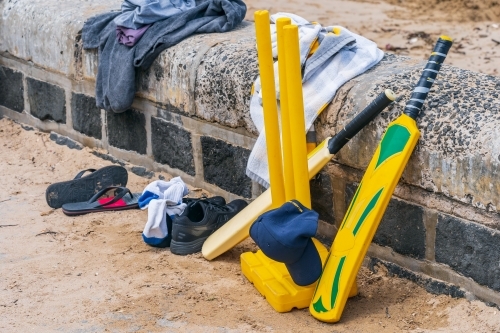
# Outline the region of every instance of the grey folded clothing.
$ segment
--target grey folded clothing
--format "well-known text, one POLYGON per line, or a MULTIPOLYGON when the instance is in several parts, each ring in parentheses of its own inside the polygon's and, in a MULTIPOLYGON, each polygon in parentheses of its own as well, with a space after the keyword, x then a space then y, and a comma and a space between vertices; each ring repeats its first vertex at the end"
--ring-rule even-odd
POLYGON ((182 12, 195 7, 196 5, 194 0, 124 0, 121 7, 122 13, 113 20, 117 25, 136 30, 141 28, 145 25, 148 25, 158 21, 178 14, 182 12))
POLYGON ((98 72, 96 80, 96 103, 98 107, 116 112, 125 112, 132 104, 136 90, 135 83, 136 68, 147 69, 161 52, 196 33, 228 32, 241 23, 246 13, 246 5, 240 0, 202 0, 197 2, 197 6, 182 13, 157 22, 150 26, 135 46, 129 47, 119 43, 116 37, 116 25, 112 20, 122 12, 112 12, 98 15, 87 20, 84 24, 82 32, 83 46, 86 49, 98 48, 99 57, 98 72))

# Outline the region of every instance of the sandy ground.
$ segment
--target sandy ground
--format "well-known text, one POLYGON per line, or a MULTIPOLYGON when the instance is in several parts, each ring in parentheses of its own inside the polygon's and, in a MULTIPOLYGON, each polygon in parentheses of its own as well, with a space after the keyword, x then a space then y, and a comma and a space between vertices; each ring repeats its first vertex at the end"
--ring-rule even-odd
POLYGON ((326 26, 337 25, 343 26, 376 42, 380 49, 386 52, 404 55, 423 60, 428 58, 433 46, 439 35, 444 34, 454 38, 454 45, 445 63, 462 68, 497 76, 500 75, 500 2, 492 0, 389 0, 385 1, 369 0, 348 1, 344 0, 273 0, 245 0, 248 7, 246 20, 253 20, 253 13, 260 9, 267 9, 272 14, 280 11, 293 13, 326 26))
MULTIPOLYGON (((46 187, 53 182, 71 179, 80 170, 105 166, 111 163, 95 157, 87 147, 80 151, 55 144, 47 134, 17 124, 4 118, 0 122, 0 234, 0 332, 260 332, 498 332, 500 325, 500 311, 481 302, 433 295, 409 281, 389 276, 381 269, 375 274, 363 267, 359 274, 360 294, 348 301, 341 323, 327 324, 315 320, 305 309, 279 315, 241 274, 239 257, 242 252, 257 250, 250 238, 213 262, 205 261, 201 255, 175 256, 167 249, 155 249, 142 242, 141 234, 148 212, 137 210, 97 213, 74 217, 65 216, 60 209, 54 210, 47 206, 44 195, 46 187)), ((145 179, 130 173, 128 187, 134 192, 140 192, 150 182, 161 175, 156 174, 153 179, 145 179)), ((199 196, 203 191, 191 188, 190 196, 199 196)), ((167 180, 172 176, 163 174, 167 180)))

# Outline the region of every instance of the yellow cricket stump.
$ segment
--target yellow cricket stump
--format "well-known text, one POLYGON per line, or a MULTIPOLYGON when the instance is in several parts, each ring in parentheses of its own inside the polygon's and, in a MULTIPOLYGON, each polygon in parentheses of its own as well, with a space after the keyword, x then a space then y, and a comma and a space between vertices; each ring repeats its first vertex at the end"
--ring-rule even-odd
POLYGON ((291 19, 287 18, 279 18, 276 23, 278 46, 279 82, 280 92, 280 106, 281 120, 282 136, 283 158, 283 166, 285 189, 285 196, 286 202, 295 198, 294 174, 293 167, 293 154, 291 138, 290 121, 290 117, 288 105, 288 92, 286 74, 286 60, 285 56, 286 52, 286 46, 283 34, 283 28, 286 26, 291 24, 291 19))
POLYGON ((311 208, 310 190, 308 173, 307 150, 305 136, 305 126, 303 96, 300 57, 298 27, 294 25, 289 25, 283 28, 284 42, 287 47, 287 51, 285 55, 286 65, 286 82, 288 90, 288 106, 290 113, 290 124, 291 142, 293 149, 293 166, 295 193, 295 198, 305 206, 311 208))
POLYGON ((272 206, 276 208, 282 205, 285 201, 285 195, 282 162, 280 132, 279 127, 275 87, 273 63, 271 38, 270 33, 270 20, 268 11, 261 10, 254 13, 255 21, 259 68, 260 74, 264 115, 266 143, 269 169, 269 177, 272 199, 272 206))

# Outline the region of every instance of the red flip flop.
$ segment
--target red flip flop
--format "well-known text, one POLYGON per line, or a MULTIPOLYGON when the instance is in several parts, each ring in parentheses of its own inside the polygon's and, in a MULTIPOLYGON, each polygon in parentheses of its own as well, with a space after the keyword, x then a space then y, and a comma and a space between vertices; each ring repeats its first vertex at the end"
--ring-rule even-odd
POLYGON ((117 186, 111 186, 101 190, 97 193, 89 200, 85 202, 71 203, 64 204, 62 207, 64 214, 72 216, 85 214, 95 212, 122 210, 138 208, 138 200, 141 194, 141 193, 132 194, 128 188, 117 186), (115 189, 115 196, 113 197, 101 198, 104 194, 113 189, 115 189))

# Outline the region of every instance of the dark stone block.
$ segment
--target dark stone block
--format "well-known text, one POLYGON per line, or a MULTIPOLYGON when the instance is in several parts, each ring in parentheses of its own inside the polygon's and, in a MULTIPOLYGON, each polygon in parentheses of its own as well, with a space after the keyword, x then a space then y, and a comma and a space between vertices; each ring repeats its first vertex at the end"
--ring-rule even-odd
POLYGON ((226 143, 226 142, 205 136, 201 138, 204 173, 204 177, 207 182, 214 184, 225 190, 246 198, 251 198, 251 180, 245 174, 246 167, 250 153, 250 151, 246 149, 226 143))
POLYGON ((135 166, 131 168, 131 170, 132 172, 137 175, 143 177, 150 179, 154 176, 154 172, 150 171, 148 172, 146 168, 145 167, 135 166))
POLYGON ((423 219, 424 212, 422 207, 414 205, 395 199, 391 199, 383 218, 374 237, 374 242, 382 246, 387 246, 393 248, 395 252, 415 258, 420 259, 425 259, 425 242, 426 234, 423 219))
MULTIPOLYGON (((390 247, 396 252, 400 254, 419 259, 425 259, 425 244, 426 234, 423 219, 424 211, 422 207, 410 204, 395 198, 391 199, 375 235, 373 241, 378 245, 390 247)), ((347 186, 346 192, 347 204, 351 201, 358 186, 351 184, 347 186)))
POLYGON ((77 131, 91 137, 98 139, 102 139, 102 132, 101 111, 96 105, 96 101, 93 97, 81 94, 72 93, 71 105, 72 111, 73 128, 77 131))
POLYGON ((500 291, 500 232, 472 222, 444 214, 439 214, 436 229, 436 234, 435 257, 437 262, 445 264, 449 266, 454 270, 466 276, 471 278, 480 284, 488 287, 496 291, 500 291))
POLYGON ((425 288, 429 292, 435 294, 441 294, 448 295, 455 298, 461 298, 465 297, 465 292, 457 286, 439 281, 428 277, 425 277, 419 274, 415 273, 395 264, 388 262, 375 258, 370 258, 368 265, 368 267, 371 271, 376 272, 378 271, 378 266, 381 265, 385 266, 391 276, 395 276, 407 279, 425 288))
POLYGON ((153 154, 155 161, 172 167, 183 171, 191 176, 195 175, 194 159, 193 154, 191 133, 182 128, 158 118, 153 117, 151 120, 152 138, 151 136, 153 154))
POLYGON ((35 129, 33 127, 21 124, 20 125, 24 130, 29 131, 34 131, 35 129))
POLYGON ((54 141, 59 145, 64 145, 70 148, 71 149, 81 150, 83 149, 82 145, 75 141, 67 137, 63 136, 60 135, 52 131, 49 137, 49 138, 54 141))
POLYGON ((66 124, 66 102, 64 89, 60 87, 43 81, 40 81, 27 77, 28 97, 30 105, 31 114, 41 120, 53 120, 59 123, 66 124))
POLYGON ((107 129, 108 143, 117 148, 138 152, 140 154, 146 154, 147 141, 147 137, 145 125, 145 116, 141 112, 131 109, 130 109, 122 113, 115 113, 111 111, 106 111, 107 123, 107 129))
POLYGON ((118 164, 122 166, 125 166, 126 163, 123 161, 112 156, 108 154, 106 154, 96 151, 92 151, 92 154, 100 158, 105 160, 110 161, 113 163, 118 164))
POLYGON ((330 224, 334 224, 333 197, 333 192, 331 180, 328 174, 321 172, 311 180, 310 185, 312 205, 312 209, 318 212, 320 219, 330 224))
POLYGON ((22 112, 24 109, 24 99, 23 74, 6 67, 0 66, 0 105, 1 105, 18 112, 22 112))

